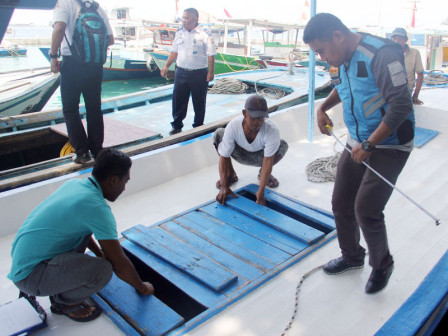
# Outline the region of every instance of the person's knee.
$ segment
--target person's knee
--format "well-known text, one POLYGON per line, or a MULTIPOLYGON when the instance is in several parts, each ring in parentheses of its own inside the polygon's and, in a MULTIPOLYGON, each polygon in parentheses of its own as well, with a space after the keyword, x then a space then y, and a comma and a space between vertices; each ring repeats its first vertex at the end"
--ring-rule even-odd
POLYGON ((109 282, 112 277, 113 273, 113 269, 112 265, 107 259, 101 258, 97 258, 97 261, 94 268, 95 270, 95 279, 96 287, 102 288, 106 286, 109 282))
POLYGON ((341 215, 345 215, 349 213, 353 213, 353 204, 349 201, 347 197, 333 193, 332 199, 331 201, 332 207, 332 211, 335 216, 341 215))
POLYGON ((289 147, 285 140, 281 140, 280 146, 275 155, 274 161, 274 165, 280 161, 285 155, 289 147))
POLYGON ((216 150, 218 150, 218 147, 222 140, 224 133, 225 129, 223 128, 219 128, 214 132, 213 139, 213 143, 216 150))

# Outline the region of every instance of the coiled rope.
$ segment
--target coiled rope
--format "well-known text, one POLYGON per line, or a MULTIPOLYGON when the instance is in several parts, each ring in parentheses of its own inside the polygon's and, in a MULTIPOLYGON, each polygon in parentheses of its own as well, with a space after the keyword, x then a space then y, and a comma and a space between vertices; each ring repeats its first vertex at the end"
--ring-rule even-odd
POLYGON ((340 158, 342 152, 337 152, 335 155, 327 157, 317 159, 306 166, 306 172, 308 181, 316 183, 334 182, 335 180, 336 172, 337 168, 337 164, 340 158))
POLYGON ((426 85, 436 85, 447 84, 448 82, 448 78, 444 76, 443 72, 442 71, 432 70, 434 71, 430 71, 426 76, 424 81, 426 85))
POLYGON ((60 157, 63 157, 73 153, 75 153, 75 149, 72 146, 68 140, 62 148, 60 152, 60 157))
MULTIPOLYGON (((308 181, 316 183, 334 182, 336 177, 337 165, 343 151, 337 153, 336 149, 337 141, 333 145, 334 155, 317 159, 307 165, 306 170, 307 177, 308 181)), ((341 138, 347 135, 344 134, 339 137, 341 138)))
MULTIPOLYGON (((248 90, 249 86, 240 80, 233 78, 224 77, 216 80, 214 86, 208 90, 208 93, 217 94, 243 94, 248 90)), ((276 88, 264 88, 259 90, 257 86, 257 82, 261 80, 271 79, 282 76, 288 73, 288 71, 284 71, 279 75, 277 75, 265 78, 257 79, 254 83, 255 90, 259 95, 267 97, 271 99, 278 99, 284 97, 286 94, 285 90, 280 89, 276 88)))
POLYGON ((248 85, 241 81, 237 79, 231 78, 221 78, 216 80, 214 85, 213 86, 213 87, 208 90, 208 93, 221 94, 240 94, 245 93, 248 88, 248 85))

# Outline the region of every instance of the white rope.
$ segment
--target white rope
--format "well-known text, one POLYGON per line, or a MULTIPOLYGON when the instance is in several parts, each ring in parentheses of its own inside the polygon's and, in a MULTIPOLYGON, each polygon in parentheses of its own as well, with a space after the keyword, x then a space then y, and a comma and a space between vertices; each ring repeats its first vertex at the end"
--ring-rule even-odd
POLYGON ((245 93, 248 88, 248 85, 241 81, 237 79, 231 78, 221 78, 216 80, 214 85, 213 86, 213 87, 208 90, 208 93, 221 94, 240 94, 245 93))
POLYGON ((276 88, 264 88, 256 92, 262 96, 263 96, 267 97, 271 99, 278 99, 284 97, 286 94, 285 90, 280 89, 276 88))
MULTIPOLYGON (((233 78, 229 78, 225 77, 216 80, 214 86, 208 90, 208 93, 215 94, 243 94, 248 90, 249 86, 240 80, 233 78)), ((283 97, 286 95, 286 91, 281 89, 275 88, 264 88, 259 90, 257 87, 257 82, 261 80, 271 79, 285 75, 287 72, 286 70, 279 75, 259 79, 254 82, 254 85, 256 93, 262 96, 272 99, 278 99, 283 97)))
POLYGON ((430 71, 426 76, 424 82, 427 85, 437 85, 444 84, 448 83, 448 78, 445 77, 442 71, 430 71))
MULTIPOLYGON (((338 141, 333 142, 333 150, 335 154, 332 156, 325 157, 317 159, 306 166, 306 172, 308 181, 316 183, 334 182, 336 174, 337 169, 337 165, 342 153, 336 151, 336 146, 338 145, 338 141)), ((339 138, 344 138, 347 134, 343 133, 339 138)))
POLYGON ((334 182, 336 176, 337 164, 341 156, 341 152, 337 152, 335 155, 327 157, 319 158, 307 165, 306 170, 307 177, 308 181, 316 183, 334 182))

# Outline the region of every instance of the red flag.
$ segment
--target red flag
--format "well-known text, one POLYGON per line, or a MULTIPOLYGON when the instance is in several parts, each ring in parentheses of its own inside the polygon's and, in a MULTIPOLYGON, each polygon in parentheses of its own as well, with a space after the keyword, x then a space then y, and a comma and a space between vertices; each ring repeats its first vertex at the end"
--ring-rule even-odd
POLYGON ((232 17, 226 9, 224 7, 224 11, 225 15, 229 18, 233 18, 232 17))
POLYGON ((417 9, 416 4, 416 2, 414 2, 414 6, 412 10, 411 26, 411 27, 415 28, 415 18, 417 9))

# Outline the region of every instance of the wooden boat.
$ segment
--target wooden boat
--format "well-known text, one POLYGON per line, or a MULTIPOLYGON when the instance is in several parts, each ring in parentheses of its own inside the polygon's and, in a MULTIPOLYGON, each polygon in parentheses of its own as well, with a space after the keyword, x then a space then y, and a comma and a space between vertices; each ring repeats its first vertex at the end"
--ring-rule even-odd
MULTIPOLYGON (((448 254, 447 199, 448 176, 445 172, 447 135, 442 132, 419 149, 415 149, 398 181, 399 188, 440 219, 441 225, 435 226, 434 221, 398 193, 393 194, 385 210, 390 245, 395 261, 395 269, 385 290, 373 296, 364 294, 364 286, 370 274, 370 267, 331 277, 322 272, 320 266, 341 253, 332 228, 311 244, 302 242, 304 249, 298 253, 288 230, 279 226, 289 223, 298 223, 296 213, 311 215, 311 222, 331 222, 331 195, 333 183, 312 183, 307 180, 304 168, 315 159, 334 155, 334 138, 318 134, 317 128, 308 131, 308 103, 272 113, 270 118, 279 126, 282 137, 289 143, 289 150, 284 159, 275 166, 274 173, 281 183, 277 190, 267 191, 268 207, 263 207, 253 202, 253 191, 256 187, 258 169, 239 165, 235 168, 240 178, 235 187, 239 197, 228 201, 228 206, 217 205, 214 201, 217 191, 214 185, 218 177, 218 159, 209 133, 194 141, 189 141, 133 156, 131 179, 124 194, 111 205, 119 230, 125 236, 122 245, 145 279, 154 282, 156 295, 144 298, 137 297, 134 291, 114 279, 95 299, 106 307, 106 312, 94 322, 83 324, 49 313, 49 302, 45 297, 38 300, 49 314, 48 327, 39 332, 45 335, 107 334, 112 335, 208 335, 281 335, 291 322, 287 335, 404 335, 437 334, 437 326, 446 312, 448 289, 448 254), (210 272, 200 275, 201 267, 213 261, 220 278, 210 272), (184 262, 196 258, 189 270, 183 270, 178 248, 183 252, 184 262), (155 237, 159 239, 148 252, 146 243, 155 237), (178 257, 166 259, 166 246, 178 257)), ((0 193, 0 211, 3 215, 0 230, 1 276, 0 297, 3 302, 16 299, 18 291, 6 278, 10 265, 10 247, 19 226, 35 206, 68 179, 90 176, 91 167, 79 172, 14 190, 0 193)), ((421 91, 425 105, 416 107, 417 126, 437 131, 448 120, 445 88, 421 91)), ((329 111, 335 126, 334 131, 339 138, 345 134, 340 106, 329 111)), ((126 153, 137 153, 137 148, 126 148, 126 153)))
POLYGON ((48 71, 48 69, 32 71, 18 71, 0 74, 0 117, 7 117, 40 111, 51 97, 59 85, 59 74, 55 75, 48 71))
POLYGON ((27 50, 26 48, 22 48, 17 45, 10 45, 12 46, 4 47, 0 46, 0 57, 17 56, 26 56, 27 50))
MULTIPOLYGON (((76 165, 67 164, 69 158, 58 158, 61 148, 68 139, 54 129, 63 121, 62 109, 56 109, 34 114, 0 119, 0 190, 10 189, 26 183, 30 183, 29 177, 35 182, 42 179, 46 179, 54 173, 61 174, 63 169, 76 169, 76 165), (20 143, 20 146, 11 146, 6 144, 20 143)), ((283 97, 273 95, 267 98, 269 108, 272 112, 298 104, 306 100, 308 96, 308 80, 309 74, 306 69, 299 69, 292 75, 286 71, 274 70, 257 70, 217 75, 214 82, 210 83, 210 87, 222 80, 232 80, 238 89, 244 88, 239 94, 221 92, 217 94, 209 93, 207 99, 205 125, 195 130, 205 133, 210 132, 222 118, 240 113, 246 97, 256 91, 270 94, 283 93, 283 97)), ((163 136, 168 136, 171 121, 173 84, 144 91, 104 100, 102 104, 102 110, 106 119, 113 119, 124 123, 123 128, 127 125, 145 129, 163 136)), ((317 92, 328 88, 329 76, 327 72, 320 72, 315 75, 317 92)), ((189 110, 185 123, 184 131, 190 130, 194 115, 191 100, 189 110)), ((132 145, 123 138, 119 148, 132 145)), ((81 105, 80 114, 85 117, 85 108, 81 105)), ((141 143, 142 147, 152 145, 152 140, 149 144, 141 143)), ((135 144, 138 139, 131 139, 135 144)), ((189 135, 194 138, 194 133, 189 135)))
MULTIPOLYGON (((135 59, 128 57, 122 57, 119 50, 116 50, 108 53, 107 59, 103 67, 103 81, 133 79, 155 77, 160 76, 160 72, 157 67, 147 67, 147 62, 142 55, 140 59, 135 59)), ((44 56, 45 56, 49 62, 49 48, 39 48, 44 56)), ((120 52, 124 54, 124 51, 120 52)))
MULTIPOLYGON (((150 28, 154 35, 153 50, 149 51, 149 55, 156 64, 159 69, 161 69, 165 66, 168 59, 170 50, 175 37, 175 33, 178 28, 166 26, 158 26, 150 28)), ((215 58, 215 75, 219 74, 256 69, 259 68, 259 64, 256 62, 255 57, 249 57, 242 55, 235 55, 226 53, 218 52, 215 58)), ((170 67, 168 73, 168 78, 174 78, 175 64, 174 62, 170 67)))

